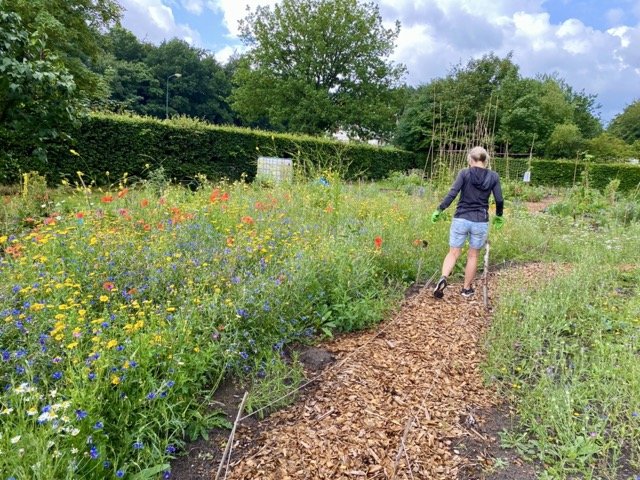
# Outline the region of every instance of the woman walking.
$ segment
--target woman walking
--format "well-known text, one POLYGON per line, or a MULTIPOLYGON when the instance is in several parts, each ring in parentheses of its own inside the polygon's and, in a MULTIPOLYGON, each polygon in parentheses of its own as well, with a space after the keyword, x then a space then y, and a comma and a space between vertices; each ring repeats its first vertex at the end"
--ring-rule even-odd
POLYGON ((451 273, 467 239, 469 240, 469 246, 463 286, 461 293, 463 297, 470 298, 474 295, 473 282, 477 268, 479 253, 486 243, 488 232, 489 212, 489 196, 493 194, 496 205, 496 215, 493 219, 493 226, 497 229, 501 229, 504 223, 503 214, 503 200, 499 176, 496 172, 488 170, 487 166, 490 158, 486 150, 481 147, 474 147, 469 152, 467 158, 469 167, 460 171, 450 190, 436 211, 432 213, 431 221, 434 223, 440 219, 443 211, 450 205, 460 192, 460 196, 451 226, 449 243, 450 249, 444 260, 442 268, 442 275, 436 285, 434 292, 435 298, 442 298, 447 284, 447 278, 451 273))

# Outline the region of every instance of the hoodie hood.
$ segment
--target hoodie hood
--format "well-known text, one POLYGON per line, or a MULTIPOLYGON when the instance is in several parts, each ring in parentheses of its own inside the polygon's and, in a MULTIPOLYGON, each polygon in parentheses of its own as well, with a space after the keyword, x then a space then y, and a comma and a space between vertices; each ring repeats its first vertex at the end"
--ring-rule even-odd
POLYGON ((484 191, 491 190, 493 186, 493 178, 492 171, 485 168, 477 167, 470 167, 469 170, 469 175, 471 183, 474 187, 480 190, 484 191))

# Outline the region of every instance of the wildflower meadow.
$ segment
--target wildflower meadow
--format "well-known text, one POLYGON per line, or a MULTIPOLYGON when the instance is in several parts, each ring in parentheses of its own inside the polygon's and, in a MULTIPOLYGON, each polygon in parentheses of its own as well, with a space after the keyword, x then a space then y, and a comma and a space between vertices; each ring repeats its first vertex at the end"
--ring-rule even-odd
MULTIPOLYGON (((64 186, 55 191, 36 192, 36 174, 13 197, 5 197, 4 212, 19 212, 17 224, 6 220, 0 235, 0 470, 4 479, 113 478, 170 478, 170 460, 180 454, 185 444, 215 426, 229 426, 208 401, 222 381, 232 378, 253 382, 274 381, 273 375, 287 375, 291 347, 341 332, 366 328, 381 320, 396 305, 409 283, 426 280, 437 272, 447 246, 447 222, 431 224, 428 216, 443 194, 427 183, 419 190, 397 178, 390 184, 347 184, 329 172, 322 178, 277 186, 254 183, 212 183, 201 177, 191 188, 170 185, 159 175, 135 184, 124 178, 109 189, 64 186)), ((509 223, 502 233, 492 233, 493 263, 549 260, 579 262, 586 250, 596 248, 592 264, 617 265, 619 257, 630 258, 637 245, 637 224, 604 226, 596 233, 588 222, 580 225, 561 215, 530 216, 518 202, 510 200, 505 211, 509 223)), ((542 390, 525 387, 539 377, 523 377, 521 368, 541 368, 507 352, 519 331, 517 322, 492 332, 497 351, 490 352, 495 379, 521 386, 512 395, 542 390)), ((636 311, 624 309, 628 335, 637 335, 636 311)), ((508 313, 522 308, 510 305, 500 313, 498 326, 522 316, 508 313)), ((625 429, 626 439, 637 439, 639 429, 625 429)), ((532 298, 512 295, 512 303, 532 298)), ((634 419, 626 408, 623 418, 634 419)))

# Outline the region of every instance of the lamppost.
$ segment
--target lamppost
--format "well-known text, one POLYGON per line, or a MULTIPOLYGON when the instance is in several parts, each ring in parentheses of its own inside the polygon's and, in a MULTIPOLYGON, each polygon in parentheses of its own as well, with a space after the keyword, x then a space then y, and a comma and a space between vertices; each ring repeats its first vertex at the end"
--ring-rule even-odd
POLYGON ((179 78, 182 76, 180 73, 176 73, 167 77, 166 82, 166 101, 165 114, 165 118, 168 119, 169 117, 168 109, 169 103, 169 80, 174 77, 179 78))

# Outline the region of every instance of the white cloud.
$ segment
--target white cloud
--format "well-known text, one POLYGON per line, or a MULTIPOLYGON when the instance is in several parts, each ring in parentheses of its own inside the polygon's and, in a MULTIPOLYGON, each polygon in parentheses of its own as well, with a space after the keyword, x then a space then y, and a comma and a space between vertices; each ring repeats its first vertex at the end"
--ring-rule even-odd
POLYGON ((230 46, 226 46, 214 54, 215 58, 219 63, 224 64, 231 58, 231 56, 239 50, 237 47, 230 46))
POLYGON ((191 13, 199 15, 203 12, 205 5, 205 0, 181 0, 181 3, 184 8, 191 13))
POLYGON ((201 38, 199 33, 186 24, 180 24, 176 22, 172 8, 161 1, 163 0, 120 0, 121 5, 125 8, 125 12, 122 22, 124 27, 130 30, 140 38, 154 43, 158 43, 164 40, 169 40, 175 37, 182 39, 192 44, 200 44, 201 38))
POLYGON ((224 20, 224 23, 231 36, 236 37, 239 35, 238 22, 246 16, 248 12, 248 6, 253 12, 258 6, 267 5, 271 6, 278 3, 278 0, 254 0, 250 1, 244 0, 208 0, 207 4, 212 10, 222 12, 224 20))

